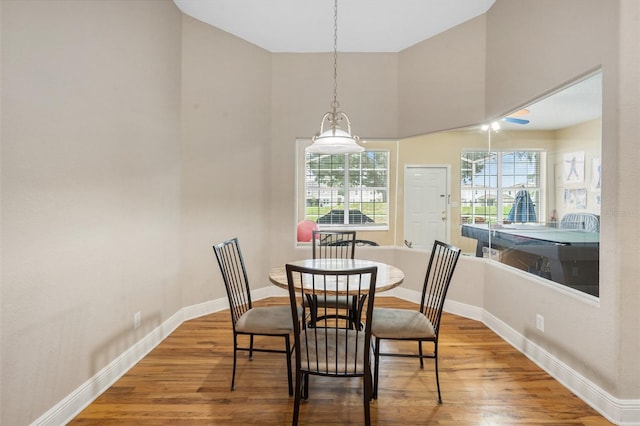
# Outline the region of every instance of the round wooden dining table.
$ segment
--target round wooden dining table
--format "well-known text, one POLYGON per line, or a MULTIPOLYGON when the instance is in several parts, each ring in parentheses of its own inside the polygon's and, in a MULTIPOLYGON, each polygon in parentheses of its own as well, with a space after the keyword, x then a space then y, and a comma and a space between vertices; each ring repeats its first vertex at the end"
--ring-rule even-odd
MULTIPOLYGON (((290 264, 307 268, 322 270, 342 271, 377 266, 376 287, 376 293, 386 291, 398 286, 404 281, 404 274, 399 268, 380 262, 358 259, 321 258, 323 259, 310 259, 288 262, 290 264)), ((286 268, 284 265, 272 268, 269 274, 270 281, 275 285, 288 290, 286 268)), ((334 290, 335 294, 347 294, 349 293, 339 286, 334 290)))

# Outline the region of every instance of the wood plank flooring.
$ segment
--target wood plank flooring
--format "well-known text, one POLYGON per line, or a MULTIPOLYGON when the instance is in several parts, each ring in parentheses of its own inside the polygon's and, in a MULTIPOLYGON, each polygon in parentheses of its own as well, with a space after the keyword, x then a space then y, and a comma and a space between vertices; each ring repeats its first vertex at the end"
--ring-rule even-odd
MULTIPOLYGON (((446 313, 443 317, 440 341, 440 376, 443 404, 438 406, 433 362, 426 360, 424 370, 420 370, 418 359, 387 357, 381 360, 379 397, 370 405, 373 425, 610 425, 607 420, 479 322, 446 313)), ((230 392, 232 364, 232 336, 229 312, 226 310, 186 322, 72 421, 71 425, 243 425, 251 424, 274 425, 291 425, 293 398, 288 396, 284 354, 256 353, 250 362, 246 353, 239 352, 236 391, 230 392)), ((312 425, 363 424, 362 391, 361 379, 339 379, 311 377, 309 400, 301 405, 300 424, 312 425)), ((415 308, 414 304, 393 297, 378 297, 376 306, 415 308)), ((275 347, 282 345, 282 339, 256 339, 256 345, 275 347)), ((288 303, 286 298, 272 298, 255 303, 259 306, 288 303)), ((386 350, 392 350, 399 344, 382 342, 386 350)))

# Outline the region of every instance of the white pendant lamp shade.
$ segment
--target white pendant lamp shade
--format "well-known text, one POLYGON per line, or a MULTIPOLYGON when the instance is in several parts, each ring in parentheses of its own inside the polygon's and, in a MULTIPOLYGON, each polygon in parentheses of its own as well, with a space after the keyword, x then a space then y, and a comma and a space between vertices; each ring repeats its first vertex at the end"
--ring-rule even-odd
POLYGON ((337 0, 334 0, 334 86, 333 96, 332 110, 324 115, 321 122, 320 132, 313 138, 313 144, 305 149, 308 152, 322 154, 346 154, 363 152, 364 148, 357 143, 359 139, 357 136, 351 134, 351 126, 350 121, 346 113, 338 110, 339 105, 337 99, 337 0), (346 131, 339 126, 342 121, 346 122, 346 131), (324 131, 325 123, 328 122, 328 130, 324 131))
POLYGON ((307 148, 307 152, 323 154, 343 154, 364 152, 364 148, 356 143, 355 139, 345 131, 338 129, 336 130, 328 130, 317 137, 312 145, 307 148))
POLYGON ((325 114, 322 121, 321 126, 320 133, 313 138, 313 144, 305 150, 308 152, 323 154, 346 154, 363 152, 364 148, 357 143, 359 137, 351 135, 350 128, 350 123, 349 119, 345 113, 332 111, 325 114), (343 119, 347 122, 347 131, 343 130, 336 124, 343 119), (324 131, 324 124, 325 120, 329 122, 331 126, 328 130, 324 131))

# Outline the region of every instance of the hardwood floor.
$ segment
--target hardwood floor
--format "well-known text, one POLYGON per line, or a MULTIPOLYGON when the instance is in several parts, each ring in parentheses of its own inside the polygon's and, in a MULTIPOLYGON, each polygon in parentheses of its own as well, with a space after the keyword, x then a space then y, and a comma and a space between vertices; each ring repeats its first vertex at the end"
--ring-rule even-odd
MULTIPOLYGON (((443 404, 438 406, 433 362, 425 361, 425 368, 420 370, 418 359, 387 357, 381 360, 379 397, 371 405, 372 424, 383 425, 610 425, 608 421, 481 323, 445 313, 441 327, 439 364, 443 404)), ((256 353, 250 362, 246 353, 239 353, 235 392, 229 390, 232 367, 232 336, 229 312, 226 310, 186 322, 72 421, 70 425, 200 425, 291 424, 293 398, 288 396, 284 354, 256 353)), ((301 405, 300 424, 363 424, 362 391, 361 379, 338 379, 311 377, 309 400, 301 405)), ((379 297, 375 306, 415 308, 413 304, 395 298, 379 297)), ((287 298, 273 298, 257 302, 257 306, 288 303, 287 298)), ((256 339, 256 345, 281 346, 282 339, 256 339)), ((399 343, 382 343, 386 351, 399 343)))

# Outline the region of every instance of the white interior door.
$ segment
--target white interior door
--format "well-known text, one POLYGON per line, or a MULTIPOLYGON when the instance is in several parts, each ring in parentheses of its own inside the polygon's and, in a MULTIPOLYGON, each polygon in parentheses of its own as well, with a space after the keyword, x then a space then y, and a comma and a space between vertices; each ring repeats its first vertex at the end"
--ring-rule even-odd
POLYGON ((404 238, 407 244, 414 248, 431 249, 434 240, 447 242, 448 216, 449 211, 448 206, 448 166, 406 166, 404 180, 404 238))

